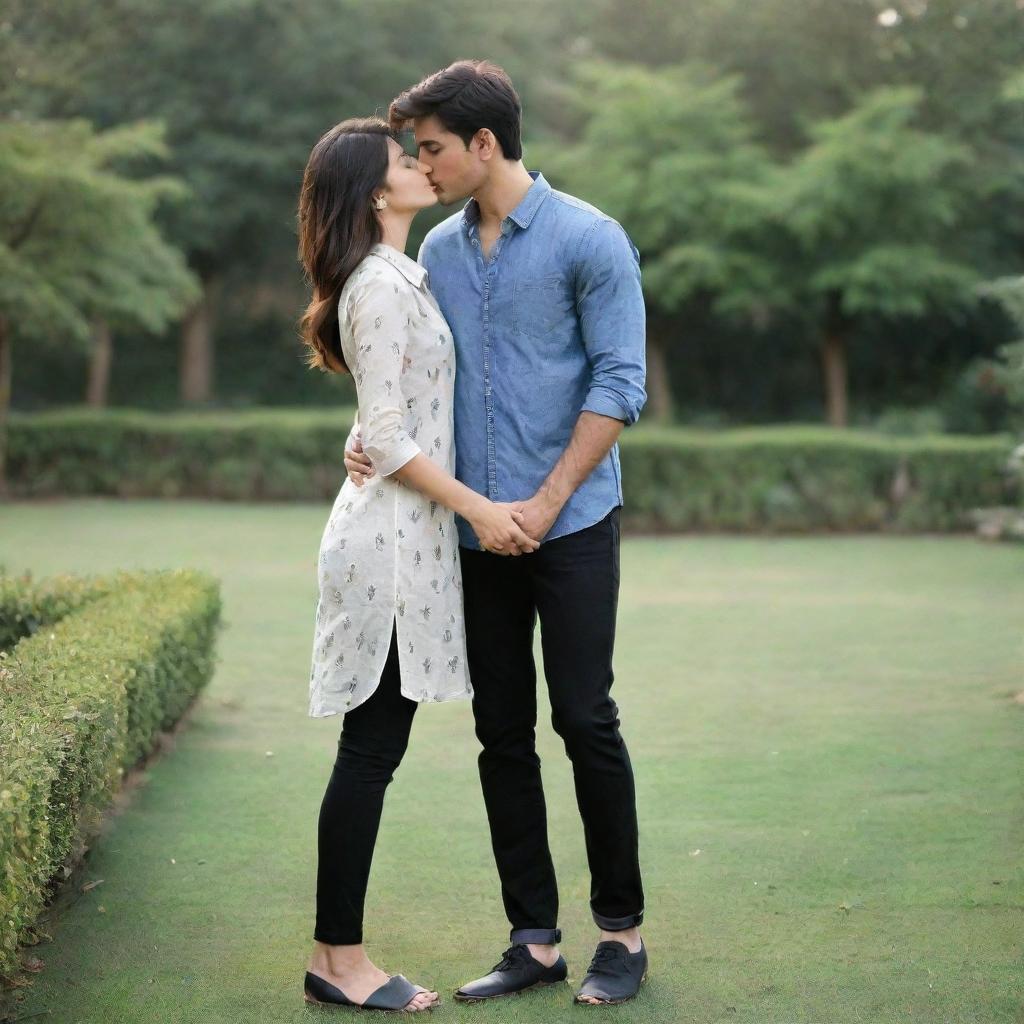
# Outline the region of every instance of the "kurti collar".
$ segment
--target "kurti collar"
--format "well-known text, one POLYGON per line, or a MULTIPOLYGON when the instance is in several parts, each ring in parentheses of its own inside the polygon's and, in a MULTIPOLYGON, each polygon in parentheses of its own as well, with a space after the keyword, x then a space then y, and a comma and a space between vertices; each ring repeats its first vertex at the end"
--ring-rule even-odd
POLYGON ((425 269, 405 254, 390 246, 383 243, 377 243, 371 248, 370 253, 388 262, 403 274, 414 287, 421 288, 426 277, 427 273, 425 269))

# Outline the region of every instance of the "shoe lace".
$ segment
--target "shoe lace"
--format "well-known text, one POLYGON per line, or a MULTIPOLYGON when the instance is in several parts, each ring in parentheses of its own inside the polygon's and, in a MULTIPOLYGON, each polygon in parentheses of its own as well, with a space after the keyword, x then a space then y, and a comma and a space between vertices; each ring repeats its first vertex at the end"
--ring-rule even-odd
POLYGON ((528 948, 522 944, 514 944, 502 953, 502 960, 492 968, 492 971, 505 971, 514 968, 523 966, 527 960, 532 958, 528 948))
POLYGON ((606 946, 601 948, 597 949, 592 959, 588 973, 592 974, 613 973, 610 969, 611 962, 624 958, 620 950, 612 946, 606 946))

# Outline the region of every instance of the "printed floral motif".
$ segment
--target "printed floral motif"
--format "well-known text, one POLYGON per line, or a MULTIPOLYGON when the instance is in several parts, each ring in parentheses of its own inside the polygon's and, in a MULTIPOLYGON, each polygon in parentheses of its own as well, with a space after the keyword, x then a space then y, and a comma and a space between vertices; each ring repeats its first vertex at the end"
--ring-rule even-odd
MULTIPOLYGON (((396 631, 403 694, 411 699, 432 702, 473 696, 466 661, 457 533, 453 512, 387 473, 378 474, 371 488, 357 488, 345 479, 327 519, 316 566, 319 587, 310 678, 310 716, 343 714, 361 704, 375 692, 396 631)), ((426 287, 425 274, 412 260, 384 245, 376 245, 344 287, 338 307, 342 351, 356 383, 360 425, 372 459, 379 460, 417 448, 451 474, 455 467, 453 416, 455 357, 452 335, 426 287), (431 426, 419 441, 423 422, 431 426)))

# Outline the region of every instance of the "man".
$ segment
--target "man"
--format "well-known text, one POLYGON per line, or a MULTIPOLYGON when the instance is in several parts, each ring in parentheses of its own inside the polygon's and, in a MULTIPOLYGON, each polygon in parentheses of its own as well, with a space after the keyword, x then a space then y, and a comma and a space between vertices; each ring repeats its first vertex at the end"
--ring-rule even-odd
MULTIPOLYGON (((575 999, 588 1004, 620 1002, 635 996, 648 964, 639 932, 643 911, 633 776, 610 691, 619 572, 619 512, 622 496, 617 439, 624 425, 635 423, 644 402, 645 317, 637 252, 618 222, 574 197, 552 190, 541 174, 527 172, 521 160, 521 103, 505 72, 489 62, 459 61, 401 94, 389 108, 393 128, 413 127, 420 158, 442 204, 470 201, 427 235, 419 254, 435 296, 454 333, 457 357, 455 400, 456 475, 463 483, 494 500, 518 503, 524 532, 543 544, 525 557, 517 548, 483 551, 467 522, 459 521, 467 638, 476 732, 482 746, 479 769, 512 945, 490 974, 460 987, 454 998, 473 1002, 565 980, 568 968, 558 951, 557 887, 548 845, 545 805, 535 741, 537 711, 533 635, 538 616, 553 723, 571 760, 592 880, 590 908, 600 933, 597 951, 575 999)), ((345 465, 356 483, 371 469, 351 439, 345 465)))

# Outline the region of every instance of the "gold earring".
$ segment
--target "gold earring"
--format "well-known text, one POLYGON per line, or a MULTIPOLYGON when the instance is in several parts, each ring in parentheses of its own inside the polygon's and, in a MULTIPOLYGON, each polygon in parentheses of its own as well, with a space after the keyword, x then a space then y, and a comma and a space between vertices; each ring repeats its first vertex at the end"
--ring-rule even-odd
POLYGON ((374 197, 373 204, 376 210, 380 211, 387 208, 388 204, 386 199, 382 196, 374 197))

